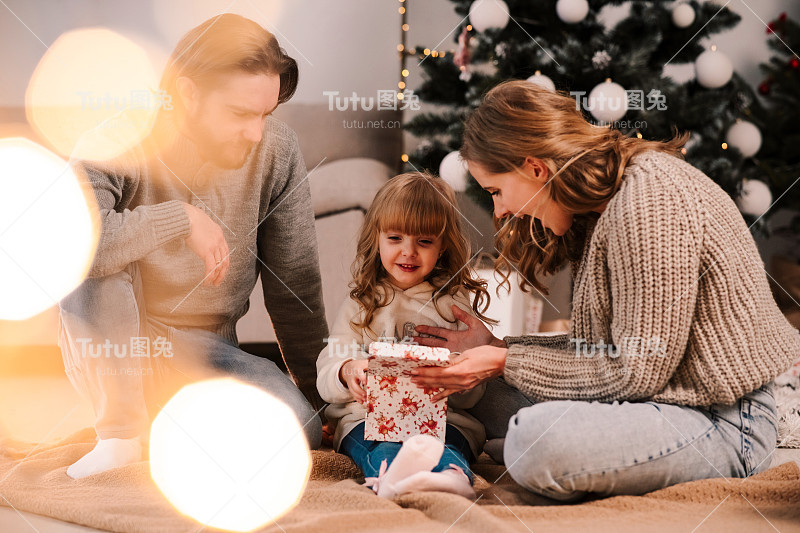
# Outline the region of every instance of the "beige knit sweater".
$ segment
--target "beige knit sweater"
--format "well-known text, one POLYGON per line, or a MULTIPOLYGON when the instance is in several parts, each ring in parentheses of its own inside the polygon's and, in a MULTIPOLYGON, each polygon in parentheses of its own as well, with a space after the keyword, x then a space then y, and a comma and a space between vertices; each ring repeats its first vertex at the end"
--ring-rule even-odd
POLYGON ((773 299, 756 245, 741 215, 728 195, 703 173, 683 161, 663 153, 649 152, 637 156, 625 170, 625 179, 594 227, 574 277, 571 333, 548 337, 506 337, 509 346, 504 378, 536 401, 563 399, 609 401, 648 400, 687 405, 729 404, 777 376, 800 354, 800 334, 783 317, 773 299))

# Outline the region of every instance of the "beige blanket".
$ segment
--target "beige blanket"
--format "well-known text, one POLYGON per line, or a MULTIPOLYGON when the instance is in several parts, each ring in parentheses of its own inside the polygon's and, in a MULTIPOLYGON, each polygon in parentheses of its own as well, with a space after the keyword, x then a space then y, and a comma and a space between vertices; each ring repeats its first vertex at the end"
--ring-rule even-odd
MULTIPOLYGON (((476 502, 445 493, 415 493, 390 501, 376 497, 371 490, 359 485, 364 480, 350 459, 329 450, 313 452, 314 466, 307 489, 298 507, 263 532, 307 532, 406 531, 439 533, 512 531, 522 533, 573 530, 602 532, 687 531, 723 531, 727 533, 761 531, 800 532, 800 470, 795 463, 787 463, 746 480, 713 479, 683 484, 641 496, 615 497, 565 506, 531 495, 512 481, 502 468, 483 456, 475 467, 478 498, 476 502)), ((202 526, 174 511, 151 481, 147 463, 139 463, 78 481, 66 477, 65 468, 93 448, 95 433, 88 428, 56 444, 36 446, 12 441, 0 442, 0 504, 86 526, 118 532, 197 532, 202 526)))

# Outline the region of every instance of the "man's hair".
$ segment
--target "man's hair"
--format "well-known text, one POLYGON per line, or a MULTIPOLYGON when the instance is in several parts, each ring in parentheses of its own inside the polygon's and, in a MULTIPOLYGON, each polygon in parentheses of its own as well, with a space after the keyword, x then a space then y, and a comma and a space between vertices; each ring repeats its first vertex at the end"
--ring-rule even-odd
POLYGON ((225 13, 204 22, 191 30, 182 37, 170 57, 161 79, 160 88, 172 97, 173 102, 180 102, 177 98, 176 80, 183 75, 203 87, 213 86, 221 75, 237 71, 253 74, 269 74, 278 75, 280 79, 279 104, 286 102, 294 95, 298 81, 298 65, 279 45, 274 35, 255 22, 240 15, 225 13))

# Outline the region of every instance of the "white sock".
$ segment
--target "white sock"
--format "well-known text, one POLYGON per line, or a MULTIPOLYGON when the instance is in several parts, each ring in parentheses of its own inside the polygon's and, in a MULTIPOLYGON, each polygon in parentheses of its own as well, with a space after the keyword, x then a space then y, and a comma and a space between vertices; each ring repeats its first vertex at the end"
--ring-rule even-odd
POLYGON ((470 499, 475 499, 475 493, 470 483, 468 476, 458 466, 452 465, 449 468, 441 472, 430 472, 432 471, 419 472, 403 480, 396 484, 395 489, 399 495, 410 492, 430 491, 447 492, 463 496, 470 499))
POLYGON ((438 439, 430 435, 422 434, 411 438, 404 443, 397 455, 380 480, 377 494, 382 497, 391 498, 399 494, 394 488, 397 483, 406 478, 419 472, 430 471, 438 464, 444 450, 444 444, 438 439))
POLYGON ((121 467, 142 460, 142 446, 139 437, 128 439, 120 439, 116 438, 106 439, 100 439, 92 451, 87 454, 67 469, 67 475, 75 480, 111 469, 121 467))

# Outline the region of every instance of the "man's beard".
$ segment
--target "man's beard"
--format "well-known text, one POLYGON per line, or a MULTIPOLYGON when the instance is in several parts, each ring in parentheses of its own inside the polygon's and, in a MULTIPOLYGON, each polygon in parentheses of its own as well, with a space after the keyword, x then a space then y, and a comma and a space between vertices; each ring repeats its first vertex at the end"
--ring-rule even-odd
POLYGON ((241 168, 245 163, 254 145, 250 143, 245 144, 232 142, 233 143, 226 143, 218 148, 216 152, 211 154, 210 160, 216 165, 222 168, 232 170, 241 168))
POLYGON ((193 137, 202 158, 207 160, 221 168, 232 170, 241 168, 245 163, 255 143, 239 141, 230 141, 221 143, 215 142, 213 133, 211 128, 207 127, 202 120, 195 119, 187 121, 187 125, 194 134, 193 137))

